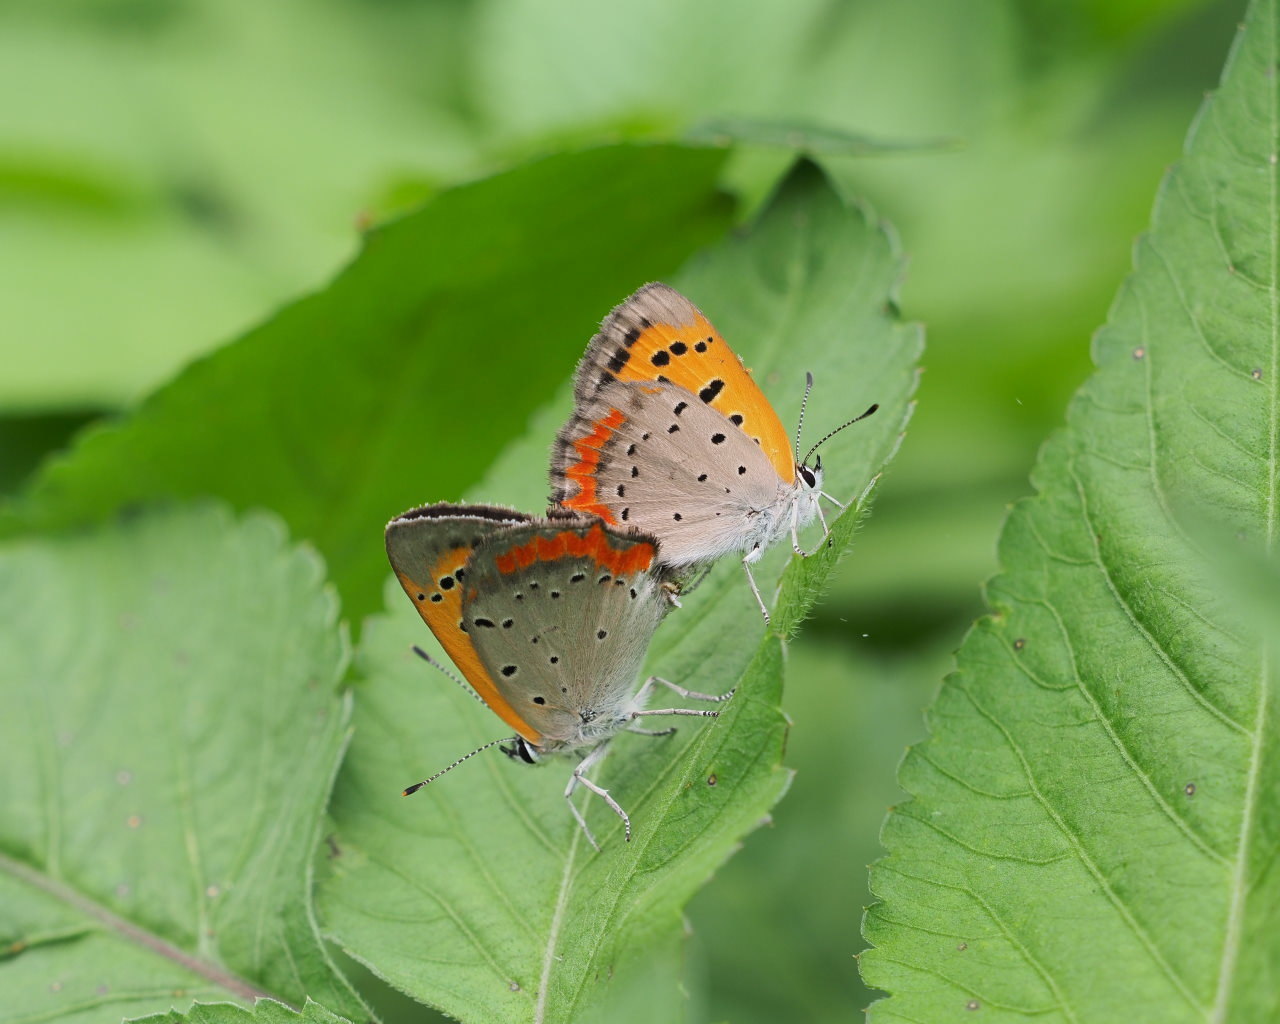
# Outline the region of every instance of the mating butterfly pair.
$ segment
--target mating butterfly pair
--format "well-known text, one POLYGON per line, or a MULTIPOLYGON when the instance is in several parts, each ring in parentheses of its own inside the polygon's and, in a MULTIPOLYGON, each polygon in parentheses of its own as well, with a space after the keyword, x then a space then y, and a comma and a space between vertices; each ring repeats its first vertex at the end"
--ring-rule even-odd
MULTIPOLYGON (((618 814, 630 839, 630 818, 609 794, 584 774, 604 757, 610 739, 622 730, 643 732, 636 719, 656 715, 716 716, 713 710, 644 707, 655 687, 664 686, 682 697, 712 702, 729 698, 696 693, 655 676, 632 693, 650 639, 690 573, 728 554, 738 552, 766 623, 769 615, 750 569, 765 549, 788 532, 800 555, 799 529, 821 515, 820 499, 845 507, 821 490, 822 462, 799 458, 777 416, 737 356, 702 313, 684 295, 656 282, 640 289, 610 313, 579 364, 575 379, 575 411, 556 439, 551 468, 554 506, 545 519, 493 506, 432 505, 409 511, 387 525, 387 554, 404 589, 476 695, 517 733, 503 751, 530 764, 550 753, 586 752, 565 789, 569 798, 580 784, 598 795, 618 814)), ((496 740, 404 792, 414 792, 496 740)), ((596 842, 571 798, 570 808, 592 844, 596 842)))

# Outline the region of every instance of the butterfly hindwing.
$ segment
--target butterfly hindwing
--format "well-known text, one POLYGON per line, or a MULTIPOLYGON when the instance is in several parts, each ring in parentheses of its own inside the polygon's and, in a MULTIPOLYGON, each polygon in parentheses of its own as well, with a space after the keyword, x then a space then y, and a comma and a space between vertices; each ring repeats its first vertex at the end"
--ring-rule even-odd
POLYGON ((533 522, 487 537, 470 560, 463 601, 463 618, 487 673, 508 705, 541 734, 543 748, 576 747, 611 732, 633 693, 651 635, 670 606, 657 570, 657 541, 632 530, 612 530, 598 520, 574 516, 533 522))
POLYGON ((680 386, 721 415, 760 446, 781 481, 789 484, 794 480, 795 468, 789 437, 773 409, 740 360, 701 311, 675 289, 656 281, 640 288, 606 317, 599 333, 592 338, 575 376, 575 398, 580 408, 611 381, 669 383, 680 386))
POLYGON ((602 386, 591 399, 582 403, 558 437, 553 454, 553 478, 559 483, 552 500, 568 508, 662 536, 662 561, 673 566, 687 565, 736 550, 739 538, 750 531, 756 511, 778 501, 780 483, 762 449, 745 433, 727 428, 723 416, 679 386, 615 382, 602 386))
POLYGON ((386 528, 386 546, 389 560, 401 585, 440 644, 473 689, 495 713, 530 742, 538 743, 541 738, 537 730, 507 704, 481 659, 468 633, 463 628, 463 590, 468 581, 467 561, 488 536, 529 521, 531 517, 515 510, 489 506, 467 506, 441 503, 413 509, 391 521, 386 528))

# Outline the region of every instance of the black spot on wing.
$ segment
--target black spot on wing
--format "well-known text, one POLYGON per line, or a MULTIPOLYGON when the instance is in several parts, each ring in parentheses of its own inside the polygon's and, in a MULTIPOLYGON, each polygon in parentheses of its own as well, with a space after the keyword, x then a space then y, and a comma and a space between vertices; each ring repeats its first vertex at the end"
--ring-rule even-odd
POLYGON ((671 354, 679 356, 685 354, 688 350, 686 344, 680 341, 674 341, 669 347, 671 354))
POLYGON ((699 398, 705 403, 709 403, 715 399, 723 389, 725 385, 723 379, 714 379, 699 391, 699 398))
POLYGON ((670 364, 670 353, 664 349, 656 352, 651 356, 652 365, 661 367, 670 364))

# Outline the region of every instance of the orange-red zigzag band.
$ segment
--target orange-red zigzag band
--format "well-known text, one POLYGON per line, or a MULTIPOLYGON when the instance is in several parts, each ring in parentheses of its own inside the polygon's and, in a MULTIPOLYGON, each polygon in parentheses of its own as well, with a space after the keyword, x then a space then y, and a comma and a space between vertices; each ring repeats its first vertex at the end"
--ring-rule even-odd
POLYGON ((591 433, 572 442, 580 461, 565 469, 565 476, 578 484, 579 490, 576 495, 562 502, 565 507, 597 516, 614 525, 617 521, 611 510, 598 500, 596 473, 600 461, 601 449, 626 418, 620 410, 611 409, 603 419, 596 422, 591 433))
POLYGON ((645 541, 627 542, 624 548, 614 547, 600 525, 595 523, 585 534, 567 530, 550 537, 537 537, 494 558, 494 563, 501 574, 508 575, 538 562, 549 562, 569 557, 580 558, 591 558, 597 566, 619 576, 647 570, 652 564, 656 552, 653 545, 645 541))

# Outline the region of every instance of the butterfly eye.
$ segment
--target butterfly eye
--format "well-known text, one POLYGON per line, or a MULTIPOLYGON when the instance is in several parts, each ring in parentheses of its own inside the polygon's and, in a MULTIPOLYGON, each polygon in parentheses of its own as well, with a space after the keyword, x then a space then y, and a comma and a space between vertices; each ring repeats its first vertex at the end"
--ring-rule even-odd
POLYGON ((806 466, 802 465, 798 467, 798 471, 805 485, 811 488, 816 486, 817 479, 814 471, 806 466))

